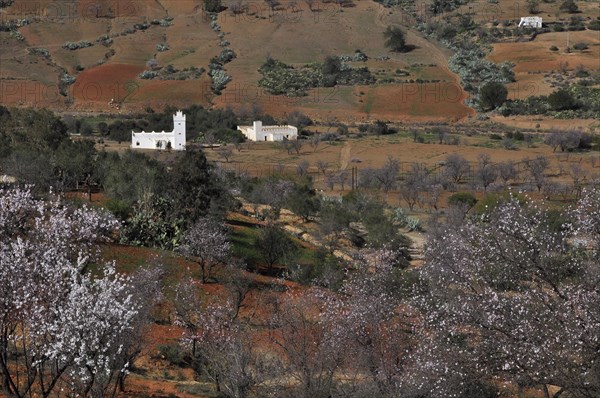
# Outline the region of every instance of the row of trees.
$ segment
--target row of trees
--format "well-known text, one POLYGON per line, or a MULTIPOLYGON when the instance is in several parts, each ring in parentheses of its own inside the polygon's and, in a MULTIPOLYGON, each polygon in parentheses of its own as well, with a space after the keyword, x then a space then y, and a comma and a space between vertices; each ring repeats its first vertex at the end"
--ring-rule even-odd
MULTIPOLYGON (((523 178, 518 171, 519 165, 513 161, 493 163, 489 155, 485 154, 480 155, 476 164, 472 164, 459 154, 452 154, 447 156, 443 163, 438 170, 433 170, 420 163, 411 163, 407 169, 401 170, 401 163, 396 159, 390 156, 381 168, 376 169, 368 168, 359 170, 358 177, 358 188, 379 189, 385 192, 400 190, 403 197, 411 208, 417 200, 419 193, 447 190, 452 191, 463 184, 470 183, 473 188, 480 188, 485 192, 491 185, 500 181, 505 185, 516 182, 523 178)), ((541 156, 533 160, 525 159, 519 167, 526 170, 527 177, 536 184, 546 177, 549 166, 548 158, 541 156), (540 162, 543 166, 537 167, 540 162)), ((432 207, 437 208, 437 199, 432 203, 432 207)), ((439 193, 433 197, 439 198, 439 193)))

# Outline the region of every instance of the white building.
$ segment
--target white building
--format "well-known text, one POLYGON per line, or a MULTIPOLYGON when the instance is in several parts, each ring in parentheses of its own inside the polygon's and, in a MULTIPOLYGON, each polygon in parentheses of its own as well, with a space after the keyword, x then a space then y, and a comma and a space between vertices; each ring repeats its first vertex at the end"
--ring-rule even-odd
POLYGON ((174 128, 172 132, 153 132, 147 132, 143 131, 138 133, 132 131, 132 142, 131 147, 141 149, 162 149, 185 150, 186 144, 186 116, 180 111, 173 115, 174 128))
POLYGON ((241 131, 246 137, 248 139, 252 141, 274 141, 293 140, 297 139, 298 131, 296 127, 289 125, 263 126, 261 121, 254 121, 252 126, 238 126, 237 129, 241 131))
POLYGON ((527 27, 542 28, 542 18, 540 17, 521 17, 518 27, 527 27))

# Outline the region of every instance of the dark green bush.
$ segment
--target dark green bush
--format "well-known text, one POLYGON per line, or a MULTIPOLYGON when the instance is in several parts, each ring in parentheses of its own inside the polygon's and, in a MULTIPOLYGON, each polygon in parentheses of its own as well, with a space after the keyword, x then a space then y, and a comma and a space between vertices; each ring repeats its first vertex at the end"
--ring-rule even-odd
POLYGON ((497 387, 489 383, 479 380, 474 380, 464 384, 464 389, 461 395, 459 395, 459 398, 497 398, 500 393, 497 387))
POLYGON ((170 363, 177 366, 182 366, 185 364, 184 361, 185 356, 179 344, 162 344, 157 346, 160 356, 166 360, 170 363))
POLYGON ((565 89, 560 89, 548 95, 548 103, 553 110, 560 110, 575 109, 577 106, 577 101, 569 91, 565 89))
POLYGON ((448 198, 448 204, 454 206, 462 206, 464 205, 471 209, 477 202, 477 199, 472 193, 468 192, 459 192, 452 195, 448 198))

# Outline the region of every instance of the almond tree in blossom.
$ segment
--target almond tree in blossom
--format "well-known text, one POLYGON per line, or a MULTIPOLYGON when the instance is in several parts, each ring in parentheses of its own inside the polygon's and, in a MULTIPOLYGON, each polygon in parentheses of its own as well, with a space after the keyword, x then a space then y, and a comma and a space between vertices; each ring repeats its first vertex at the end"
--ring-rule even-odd
POLYGON ((283 381, 281 385, 272 386, 271 390, 266 389, 270 396, 278 396, 276 391, 285 388, 285 396, 293 398, 302 398, 306 397, 325 398, 331 396, 337 383, 336 375, 341 369, 343 363, 344 353, 340 341, 336 340, 334 335, 327 333, 328 323, 320 321, 320 307, 322 303, 319 296, 311 294, 304 295, 296 295, 292 293, 287 293, 277 298, 269 324, 269 340, 271 344, 271 349, 276 355, 273 359, 278 365, 274 367, 274 379, 283 381))
POLYGON ((364 251, 355 263, 355 270, 351 271, 341 290, 341 295, 327 295, 323 297, 323 304, 322 322, 326 322, 330 341, 342 349, 345 357, 342 368, 347 380, 337 386, 343 391, 343 396, 397 396, 401 395, 402 380, 408 358, 414 344, 414 336, 412 335, 413 311, 402 305, 406 291, 402 286, 408 272, 397 267, 398 252, 384 248, 376 250, 364 251))
POLYGON ((531 203, 521 204, 514 197, 479 219, 469 221, 459 228, 441 229, 429 242, 422 274, 429 284, 430 294, 422 297, 421 305, 424 310, 425 333, 421 345, 414 357, 413 387, 433 396, 458 397, 462 393, 460 387, 475 379, 512 381, 519 386, 537 386, 544 391, 546 398, 551 398, 549 384, 560 387, 551 397, 566 396, 588 398, 600 396, 600 265, 597 254, 586 242, 598 242, 599 202, 598 190, 585 195, 579 204, 564 216, 574 222, 559 228, 554 227, 545 210, 531 203))
POLYGON ((185 331, 181 343, 190 350, 192 359, 192 366, 196 372, 207 377, 214 382, 217 391, 227 397, 234 398, 245 398, 261 382, 260 355, 252 340, 249 325, 238 317, 240 303, 236 303, 235 296, 223 295, 216 295, 211 297, 202 294, 197 284, 191 279, 179 284, 176 291, 176 324, 184 327, 185 331))
POLYGON ((199 265, 201 272, 201 277, 202 283, 206 283, 212 276, 214 266, 226 263, 230 257, 231 244, 229 243, 225 226, 216 219, 205 217, 197 220, 184 235, 182 242, 178 250, 182 254, 199 265))
POLYGON ((95 386, 113 378, 117 373, 125 371, 128 364, 116 364, 115 357, 123 352, 122 338, 132 330, 132 324, 139 312, 139 304, 132 296, 130 288, 131 278, 117 274, 113 264, 99 264, 92 249, 94 244, 106 238, 117 226, 117 222, 109 215, 84 207, 75 210, 57 198, 44 201, 34 198, 30 190, 19 188, 0 188, 0 375, 4 394, 11 397, 63 395, 106 395, 95 390, 95 386), (86 269, 93 263, 99 268, 93 277, 86 269))

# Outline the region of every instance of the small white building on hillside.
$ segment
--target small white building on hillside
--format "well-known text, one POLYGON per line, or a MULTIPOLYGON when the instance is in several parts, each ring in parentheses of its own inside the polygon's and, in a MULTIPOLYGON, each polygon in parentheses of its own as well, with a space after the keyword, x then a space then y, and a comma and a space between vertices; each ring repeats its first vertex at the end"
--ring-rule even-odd
POLYGON ((540 17, 533 17, 530 16, 526 17, 521 17, 518 27, 527 27, 542 28, 542 18, 540 17))
POLYGON ((185 150, 186 144, 186 116, 180 111, 178 111, 173 117, 174 128, 172 132, 153 132, 147 132, 143 131, 138 133, 132 131, 132 139, 131 148, 138 149, 162 149, 185 150))
POLYGON ((298 131, 296 127, 288 125, 263 126, 261 121, 254 121, 252 126, 238 126, 237 129, 241 131, 246 137, 248 139, 252 141, 275 141, 292 140, 296 140, 298 135, 298 131))

